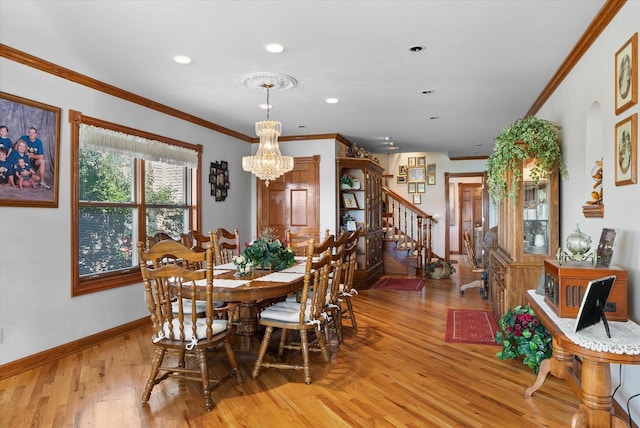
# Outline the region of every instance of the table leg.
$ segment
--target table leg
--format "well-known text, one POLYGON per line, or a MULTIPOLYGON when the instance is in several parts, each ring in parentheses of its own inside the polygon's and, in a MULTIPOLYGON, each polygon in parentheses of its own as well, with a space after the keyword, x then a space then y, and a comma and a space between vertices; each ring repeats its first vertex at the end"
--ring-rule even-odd
POLYGON ((597 361, 593 361, 584 356, 582 364, 582 374, 581 378, 582 396, 582 401, 580 405, 580 410, 586 414, 586 418, 587 426, 594 428, 603 427, 610 427, 617 424, 613 417, 612 410, 611 387, 611 379, 609 363, 605 363, 597 361))
POLYGON ((555 377, 564 379, 568 370, 571 368, 574 357, 574 355, 567 352, 556 342, 555 338, 552 338, 552 344, 553 354, 551 358, 543 360, 540 366, 537 378, 533 385, 525 389, 524 396, 528 398, 543 385, 549 372, 555 377))
POLYGON ((258 327, 258 309, 256 301, 242 301, 240 305, 240 323, 237 332, 240 338, 240 350, 250 352, 252 349, 252 342, 257 333, 258 327))

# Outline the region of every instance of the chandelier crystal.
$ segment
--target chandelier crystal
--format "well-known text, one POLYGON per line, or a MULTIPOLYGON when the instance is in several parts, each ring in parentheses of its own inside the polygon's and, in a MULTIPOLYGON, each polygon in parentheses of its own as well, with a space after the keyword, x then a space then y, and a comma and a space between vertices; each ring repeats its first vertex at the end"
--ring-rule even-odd
POLYGON ((269 89, 273 86, 265 82, 264 86, 267 92, 267 120, 256 122, 255 128, 256 133, 260 140, 258 149, 255 155, 243 157, 242 164, 243 170, 250 172, 265 181, 265 186, 268 186, 270 181, 274 180, 293 169, 294 161, 292 156, 283 156, 280 151, 278 143, 278 138, 281 134, 281 122, 269 120, 270 103, 269 102, 269 89))

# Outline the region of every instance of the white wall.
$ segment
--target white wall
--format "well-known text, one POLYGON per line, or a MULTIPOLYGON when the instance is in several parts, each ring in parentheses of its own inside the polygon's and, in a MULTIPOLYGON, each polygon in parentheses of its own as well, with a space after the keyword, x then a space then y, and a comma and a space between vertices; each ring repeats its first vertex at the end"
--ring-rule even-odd
POLYGON ((225 202, 214 202, 206 191, 203 197, 203 231, 221 226, 233 229, 237 226, 243 233, 250 234, 251 213, 247 210, 251 176, 241 170, 241 156, 250 153, 251 145, 212 131, 107 95, 5 59, 0 57, 0 90, 15 95, 62 108, 59 168, 59 205, 57 209, 41 208, 0 207, 0 326, 4 334, 0 346, 0 365, 112 328, 149 315, 144 303, 142 284, 137 284, 77 297, 70 297, 70 251, 70 160, 68 110, 73 109, 87 115, 145 131, 204 146, 203 161, 203 184, 208 183, 208 163, 215 160, 229 161, 230 183, 229 196, 225 202), (15 244, 29 240, 28 250, 15 244))
MULTIPOLYGON (((576 223, 580 224, 581 230, 591 236, 596 246, 602 229, 607 227, 620 229, 621 233, 617 241, 612 263, 626 269, 628 273, 628 306, 631 318, 640 323, 640 294, 638 290, 640 278, 640 223, 637 216, 640 211, 640 184, 616 186, 614 178, 614 131, 616 123, 640 111, 638 104, 616 116, 614 104, 614 54, 632 35, 640 30, 640 1, 628 1, 590 49, 539 112, 537 116, 558 122, 562 125, 562 150, 567 162, 570 179, 561 181, 561 243, 565 242, 567 236, 575 230, 576 223), (604 218, 584 218, 581 208, 590 197, 590 189, 593 184, 590 172, 595 161, 603 157, 603 192, 605 209, 604 218)), ((634 394, 640 393, 640 366, 626 366, 622 368, 623 385, 614 397, 625 407, 627 399, 634 394)), ((631 401, 632 414, 636 420, 640 417, 640 398, 631 401)), ((618 386, 619 366, 612 366, 612 387, 618 386)), ((640 84, 636 73, 635 84, 640 84)))

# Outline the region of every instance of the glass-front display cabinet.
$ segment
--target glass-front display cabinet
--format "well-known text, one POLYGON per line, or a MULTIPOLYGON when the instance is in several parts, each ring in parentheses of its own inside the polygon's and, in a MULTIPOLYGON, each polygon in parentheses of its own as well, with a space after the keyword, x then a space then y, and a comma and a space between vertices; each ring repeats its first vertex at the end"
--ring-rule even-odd
POLYGON ((528 159, 520 163, 522 177, 519 181, 515 200, 505 197, 500 201, 498 209, 498 246, 489 250, 488 274, 490 278, 489 296, 496 316, 500 317, 509 310, 518 305, 526 305, 525 292, 536 287, 543 269, 544 259, 555 258, 559 245, 559 174, 557 167, 545 177, 536 182, 531 176, 531 168, 535 163, 535 159, 528 159))

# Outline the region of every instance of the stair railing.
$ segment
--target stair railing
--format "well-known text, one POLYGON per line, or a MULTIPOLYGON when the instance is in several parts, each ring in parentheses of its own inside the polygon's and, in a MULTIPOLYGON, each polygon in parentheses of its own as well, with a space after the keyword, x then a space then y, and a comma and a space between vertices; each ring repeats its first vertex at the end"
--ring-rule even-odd
POLYGON ((398 238, 396 242, 396 247, 406 249, 411 253, 415 253, 417 258, 416 271, 420 272, 425 264, 433 258, 434 254, 432 250, 432 226, 438 221, 429 214, 423 211, 411 202, 405 199, 385 186, 381 186, 388 202, 383 217, 385 220, 385 227, 387 235, 390 229, 398 238))

